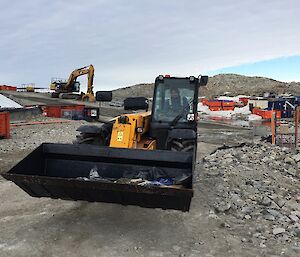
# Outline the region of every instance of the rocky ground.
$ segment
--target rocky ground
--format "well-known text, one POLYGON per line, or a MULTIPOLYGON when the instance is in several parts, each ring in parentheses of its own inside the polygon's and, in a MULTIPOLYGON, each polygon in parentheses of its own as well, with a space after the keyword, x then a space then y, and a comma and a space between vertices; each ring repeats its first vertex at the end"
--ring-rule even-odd
MULTIPOLYGON (((300 255, 300 208, 300 189, 298 173, 298 165, 300 168, 300 151, 276 147, 269 144, 260 143, 250 130, 238 129, 227 126, 200 123, 197 163, 194 175, 194 192, 190 212, 184 213, 178 211, 142 208, 134 206, 122 206, 113 204, 76 202, 30 197, 13 183, 0 179, 0 250, 1 256, 147 256, 202 256, 209 257, 236 256, 295 257, 300 255), (223 145, 235 146, 227 148, 223 145), (245 140, 245 145, 239 146, 245 140)), ((42 142, 54 142, 71 143, 77 133, 75 129, 86 122, 74 121, 69 123, 40 125, 16 127, 12 129, 12 139, 0 140, 0 173, 5 172, 42 142)))
POLYGON ((242 243, 249 243, 256 247, 263 248, 272 248, 276 245, 281 247, 281 254, 299 256, 300 252, 300 186, 299 181, 300 175, 299 171, 300 163, 300 151, 277 147, 269 144, 257 143, 259 144, 248 144, 238 147, 226 149, 218 150, 212 154, 207 156, 203 160, 203 173, 198 179, 214 181, 215 186, 211 195, 210 204, 211 208, 209 218, 221 221, 221 225, 230 233, 239 234, 242 243))

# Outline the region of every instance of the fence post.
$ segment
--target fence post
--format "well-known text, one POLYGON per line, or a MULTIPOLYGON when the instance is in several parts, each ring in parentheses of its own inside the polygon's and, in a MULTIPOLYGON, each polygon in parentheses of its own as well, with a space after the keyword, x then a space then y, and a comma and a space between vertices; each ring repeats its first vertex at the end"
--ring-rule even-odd
POLYGON ((295 112, 294 118, 295 124, 295 147, 297 147, 298 143, 298 133, 299 117, 299 106, 297 106, 295 112))
POLYGON ((272 139, 272 144, 275 145, 276 143, 276 112, 273 111, 272 114, 271 119, 271 123, 272 139))

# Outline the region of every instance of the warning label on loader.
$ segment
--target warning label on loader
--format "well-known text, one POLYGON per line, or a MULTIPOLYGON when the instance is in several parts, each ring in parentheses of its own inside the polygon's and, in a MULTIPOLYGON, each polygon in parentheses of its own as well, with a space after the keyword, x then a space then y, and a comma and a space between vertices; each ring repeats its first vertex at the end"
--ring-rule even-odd
POLYGON ((118 131, 117 134, 117 141, 119 142, 123 141, 123 131, 118 131))

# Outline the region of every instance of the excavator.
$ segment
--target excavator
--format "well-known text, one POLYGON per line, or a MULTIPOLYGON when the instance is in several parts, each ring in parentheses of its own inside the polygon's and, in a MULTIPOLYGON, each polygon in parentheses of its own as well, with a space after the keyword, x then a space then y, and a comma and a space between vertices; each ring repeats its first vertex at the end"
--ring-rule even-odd
POLYGON ((53 80, 49 88, 56 91, 51 94, 52 99, 53 98, 59 98, 76 99, 80 99, 84 101, 95 102, 95 98, 93 90, 93 88, 94 68, 92 64, 91 65, 76 69, 71 73, 66 83, 61 80, 53 80), (81 95, 75 94, 72 93, 81 91, 80 90, 80 84, 76 79, 80 76, 84 75, 87 74, 88 76, 88 81, 87 92, 86 94, 82 93, 81 95))
MULTIPOLYGON (((37 148, 10 170, 2 176, 7 179, 12 181, 31 196, 36 197, 49 197, 54 199, 77 200, 95 202, 115 203, 125 205, 135 205, 140 207, 170 209, 185 211, 189 211, 191 200, 193 196, 193 173, 195 165, 197 149, 197 108, 199 87, 206 85, 208 80, 207 76, 174 77, 160 75, 155 80, 152 108, 149 112, 147 100, 142 107, 141 102, 137 102, 136 109, 132 98, 131 109, 136 112, 121 115, 99 126, 95 125, 86 125, 78 128, 79 134, 73 144, 62 144, 44 143, 37 148), (142 108, 146 111, 137 110, 142 108)), ((97 101, 111 101, 111 95, 104 91, 100 91, 95 94, 97 101)))

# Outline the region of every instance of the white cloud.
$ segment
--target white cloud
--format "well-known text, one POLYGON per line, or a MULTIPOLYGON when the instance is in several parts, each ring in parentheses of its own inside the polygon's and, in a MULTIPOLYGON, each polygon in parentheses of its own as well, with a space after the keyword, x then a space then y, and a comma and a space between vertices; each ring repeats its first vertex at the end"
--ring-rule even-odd
POLYGON ((4 3, 0 11, 0 31, 1 35, 0 46, 0 84, 19 84, 32 81, 41 86, 48 86, 51 77, 67 77, 73 69, 92 63, 95 67, 95 84, 98 89, 123 86, 141 82, 152 82, 157 74, 190 75, 244 63, 300 54, 299 34, 300 20, 300 2, 296 0, 272 0, 262 1, 258 0, 240 1, 236 0, 188 1, 160 1, 156 0, 136 1, 90 1, 86 1, 83 5, 81 1, 47 1, 30 0, 4 3), (1 74, 7 74, 4 78, 1 74))

